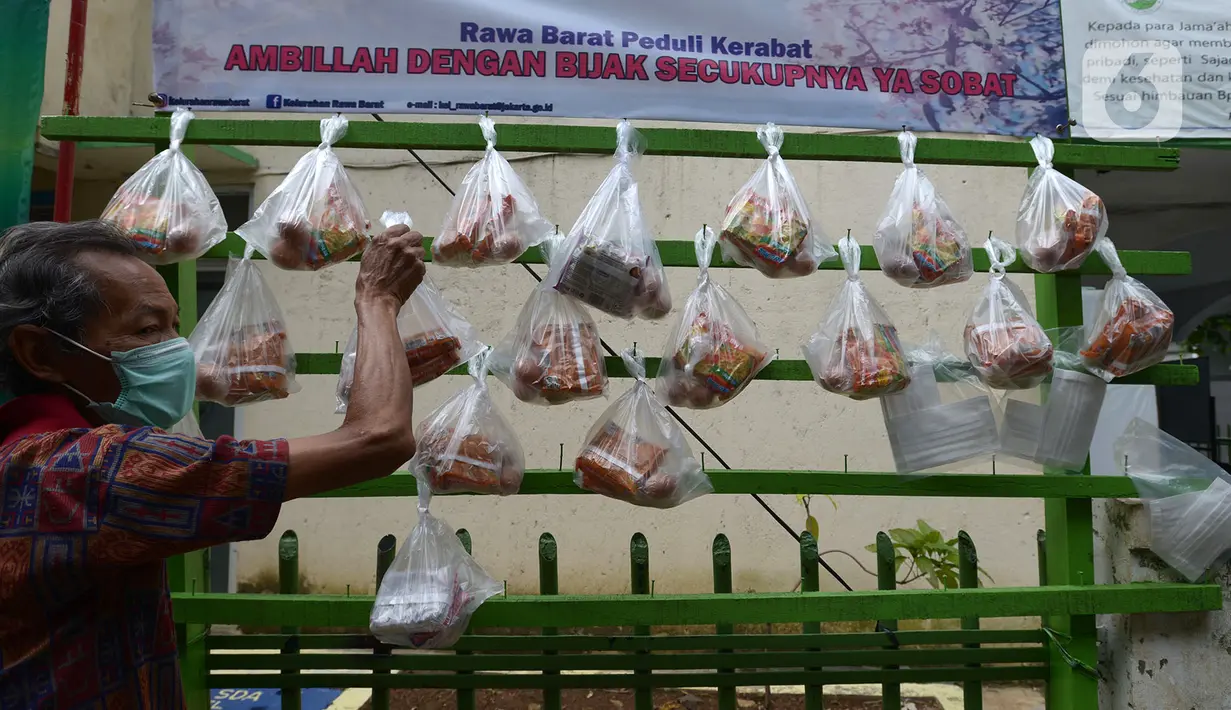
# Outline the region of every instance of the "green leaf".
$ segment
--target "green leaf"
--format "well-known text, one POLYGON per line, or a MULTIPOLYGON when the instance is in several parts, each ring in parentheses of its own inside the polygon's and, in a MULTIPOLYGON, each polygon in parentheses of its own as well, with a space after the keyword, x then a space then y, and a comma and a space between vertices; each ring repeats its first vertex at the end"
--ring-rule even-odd
POLYGON ((878 553, 878 547, 876 543, 865 545, 865 550, 874 553, 878 553))
POLYGON ((930 575, 934 573, 935 569, 935 566, 931 560, 925 557, 916 557, 915 562, 920 571, 930 575))
POLYGON ((888 533, 892 540, 900 543, 909 547, 918 545, 920 541, 919 533, 915 530, 906 528, 891 528, 888 533))
POLYGON ((806 520, 805 526, 807 531, 812 534, 814 539, 819 539, 819 524, 815 516, 809 515, 806 520))
POLYGON ((900 572, 901 568, 906 561, 908 557, 901 555, 897 555, 895 558, 895 573, 900 572))
POLYGON ((936 531, 925 521, 921 519, 917 519, 917 526, 920 532, 927 536, 936 531))

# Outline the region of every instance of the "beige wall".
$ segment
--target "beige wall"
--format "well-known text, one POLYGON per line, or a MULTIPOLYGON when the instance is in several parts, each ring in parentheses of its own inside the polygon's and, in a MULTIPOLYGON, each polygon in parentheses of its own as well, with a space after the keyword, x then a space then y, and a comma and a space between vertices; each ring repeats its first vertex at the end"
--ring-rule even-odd
MULTIPOLYGON (((435 507, 453 526, 471 529, 477 559, 514 591, 532 591, 536 584, 536 540, 543 530, 554 533, 560 545, 561 585, 567 592, 618 592, 627 589, 627 547, 632 532, 643 531, 650 541, 656 591, 705 591, 710 583, 709 543, 718 531, 731 538, 737 590, 780 591, 792 589, 798 576, 798 553, 791 540, 748 496, 709 496, 672 511, 648 511, 592 495, 495 499, 468 497, 437 500, 435 507)), ((856 403, 823 392, 815 384, 758 382, 725 408, 685 416, 734 468, 841 470, 846 454, 850 470, 887 471, 892 466, 877 402, 856 403)), ((978 543, 983 563, 999 585, 1035 584, 1034 531, 1043 524, 1041 501, 871 498, 843 497, 835 511, 823 498, 812 504, 821 526, 821 548, 846 550, 871 567, 871 555, 862 550, 880 529, 912 525, 919 517, 950 534, 966 528, 978 543)), ((269 539, 239 546, 240 580, 276 569, 275 540, 282 530, 294 528, 301 538, 301 567, 315 585, 328 590, 368 590, 374 581, 374 544, 386 532, 404 538, 415 522, 414 502, 397 498, 290 502, 269 539)), ((82 110, 86 115, 148 113, 131 105, 149 93, 149 19, 145 0, 101 0, 90 5, 82 110)), ((716 223, 728 199, 758 162, 650 157, 639 165, 644 206, 661 238, 689 239, 702 223, 716 223)), ((774 283, 749 270, 728 270, 719 276, 757 321, 766 340, 794 360, 840 283, 840 272, 774 283)), ((829 235, 852 233, 866 244, 899 168, 890 164, 795 163, 791 166, 812 209, 829 235)), ((304 352, 332 351, 351 329, 354 265, 343 265, 316 275, 266 270, 288 318, 295 347, 304 352)), ((387 208, 408 209, 424 232, 434 234, 448 206, 448 195, 403 151, 341 151, 374 220, 387 208)), ((1026 175, 1024 170, 929 167, 928 172, 976 241, 992 230, 1008 236, 1026 175)), ((431 266, 434 279, 491 343, 510 328, 533 283, 519 267, 453 271, 431 266)), ((566 465, 609 400, 548 409, 517 403, 502 385, 494 384, 495 397, 518 431, 531 468, 556 466, 563 443, 566 465)), ((918 339, 935 329, 956 346, 966 315, 986 277, 977 274, 970 284, 923 292, 906 290, 873 272, 866 280, 907 339, 918 339)), ((547 215, 567 229, 610 166, 609 157, 510 156, 547 215)), ((288 436, 330 430, 341 420, 332 414, 334 377, 302 377, 304 390, 288 401, 238 410, 239 434, 250 437, 288 436)), ((69 0, 53 0, 44 113, 60 113, 69 0)), ((602 335, 617 349, 635 342, 652 354, 660 353, 669 322, 630 324, 599 315, 602 335)), ((249 147, 262 166, 255 179, 258 200, 273 188, 303 151, 249 147)), ((466 382, 446 377, 416 391, 416 420, 466 382)), ((116 185, 83 183, 77 188, 76 216, 97 215, 116 185)), ((475 155, 427 154, 442 177, 455 187, 475 155)), ((804 513, 792 496, 770 496, 766 501, 800 529, 804 513)), ((875 583, 845 557, 833 554, 827 560, 857 587, 875 583)), ((691 269, 673 269, 669 281, 678 304, 696 282, 691 269)), ((622 379, 615 387, 614 397, 630 385, 622 379)), ((1030 280, 1018 281, 1031 294, 1030 280)), ((824 589, 838 588, 826 577, 824 589)))

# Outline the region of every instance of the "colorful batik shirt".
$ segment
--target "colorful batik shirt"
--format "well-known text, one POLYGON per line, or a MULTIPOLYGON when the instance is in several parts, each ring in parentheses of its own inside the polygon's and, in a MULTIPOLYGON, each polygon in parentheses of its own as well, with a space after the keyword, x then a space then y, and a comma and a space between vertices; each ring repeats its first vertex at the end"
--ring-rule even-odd
POLYGON ((283 501, 288 465, 286 441, 239 441, 226 437, 211 441, 151 429, 109 425, 92 429, 65 397, 40 395, 17 398, 0 408, 0 710, 56 709, 181 709, 183 702, 165 558, 222 543, 264 537, 271 531, 283 501))

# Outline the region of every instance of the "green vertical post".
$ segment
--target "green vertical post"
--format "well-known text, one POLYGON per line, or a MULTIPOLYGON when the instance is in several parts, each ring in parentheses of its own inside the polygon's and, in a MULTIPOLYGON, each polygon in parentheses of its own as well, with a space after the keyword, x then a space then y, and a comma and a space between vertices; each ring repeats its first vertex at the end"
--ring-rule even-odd
MULTIPOLYGON (((539 545, 539 583, 540 595, 559 595, 557 543, 551 534, 545 532, 540 536, 539 545)), ((544 710, 561 710, 561 689, 557 686, 543 688, 543 704, 544 710)), ((555 636, 559 633, 557 628, 542 628, 542 635, 547 636, 555 636)), ((543 676, 552 676, 559 675, 559 671, 544 671, 543 676)), ((555 651, 547 650, 544 655, 555 655, 555 651)))
MULTIPOLYGON (((296 532, 289 530, 282 534, 278 544, 279 564, 279 595, 294 595, 300 593, 298 542, 296 532)), ((282 710, 300 710, 302 706, 302 691, 298 688, 283 688, 280 692, 282 710)), ((298 626, 283 626, 280 633, 290 636, 285 641, 281 650, 282 654, 299 654, 298 626)), ((285 669, 281 672, 283 676, 298 675, 300 671, 293 669, 285 669)))
POLYGON ((0 231, 28 221, 37 129, 42 104, 47 45, 50 0, 0 0, 0 15, 5 21, 0 24, 0 75, 6 77, 3 82, 5 99, 0 105, 0 125, 5 127, 0 133, 0 231))
MULTIPOLYGON (((458 689, 456 692, 456 701, 458 710, 475 710, 476 706, 476 695, 474 689, 458 689)), ((472 554, 472 541, 470 533, 464 529, 459 529, 456 534, 468 554, 472 554)), ((471 655, 471 653, 466 651, 457 651, 456 655, 460 656, 471 655)), ((470 675, 471 671, 459 671, 459 675, 470 675)))
MULTIPOLYGON (((960 531, 958 535, 959 569, 959 587, 964 588, 975 588, 979 587, 977 550, 970 536, 964 531, 960 531)), ((981 681, 967 681, 963 683, 964 710, 982 710, 983 706, 981 681)), ((962 617, 960 626, 965 630, 977 630, 981 627, 978 617, 962 617)), ((980 648, 978 643, 964 645, 965 648, 980 648)), ((979 664, 973 664, 969 667, 977 668, 979 664)))
MULTIPOLYGON (((1045 500, 1045 518, 1047 538, 1047 580, 1050 585, 1094 585, 1092 499, 1057 498, 1045 500)), ((1081 276, 1072 273, 1034 275, 1039 323, 1046 329, 1082 326, 1081 276)), ((1070 665, 1054 642, 1050 644, 1050 677, 1048 687, 1048 710, 1081 710, 1098 707, 1098 681, 1070 665)), ((1097 666, 1097 635, 1094 615, 1058 616, 1050 617, 1051 627, 1071 638, 1066 647, 1068 654, 1092 667, 1097 666)), ((1090 475, 1088 458, 1081 471, 1070 472, 1049 468, 1043 472, 1047 475, 1090 475)))
MULTIPOLYGON (((720 533, 715 537, 712 545, 713 571, 713 589, 716 594, 730 594, 733 590, 732 577, 731 550, 729 540, 725 535, 720 533)), ((737 687, 720 687, 717 692, 718 710, 737 710, 737 687)), ((720 635, 728 635, 734 632, 733 624, 717 624, 716 633, 720 635)), ((733 673, 735 669, 718 669, 723 673, 733 673)), ((724 649, 722 653, 731 653, 732 649, 724 649)))
MULTIPOLYGON (((396 549, 396 537, 390 533, 378 540, 377 555, 376 586, 378 591, 385 575, 393 561, 396 549)), ((371 700, 371 710, 390 710, 390 692, 388 688, 373 688, 371 700)), ((391 656, 389 645, 378 643, 374 645, 373 656, 391 656)), ((373 675, 387 675, 390 671, 376 670, 373 675)))
MULTIPOLYGON (((897 572, 896 553, 891 539, 885 532, 878 532, 876 537, 877 571, 878 590, 895 590, 897 583, 896 576, 897 572)), ((882 683, 882 707, 886 710, 900 710, 902 705, 900 683, 882 683)), ((894 619, 881 619, 880 624, 885 631, 896 632, 898 628, 898 621, 894 619)), ((896 670, 899 666, 888 666, 887 669, 896 670)))
MULTIPOLYGON (((176 629, 185 702, 189 710, 206 710, 210 707, 209 686, 205 638, 208 633, 208 626, 203 624, 177 624, 176 629)), ((197 298, 196 261, 191 261, 157 268, 180 309, 180 334, 187 337, 197 324, 197 298)), ((168 558, 166 568, 170 591, 181 593, 208 592, 208 549, 168 558)))
MULTIPOLYGON (((801 581, 801 592, 819 592, 819 560, 817 542, 810 532, 805 531, 800 539, 801 581)), ((823 687, 818 685, 805 685, 804 710, 823 710, 823 687)), ((804 622, 802 631, 806 634, 821 634, 821 624, 817 622, 804 622)), ((821 671, 819 667, 806 669, 812 671, 821 671)), ((820 649, 809 649, 815 651, 820 649)))
MULTIPOLYGON (((643 533, 637 532, 632 537, 630 543, 630 563, 631 593, 637 595, 646 595, 651 593, 648 542, 643 533)), ((649 687, 637 687, 634 692, 634 704, 635 710, 654 710, 652 695, 654 690, 649 687)), ((647 626, 639 626, 634 628, 634 635, 643 636, 650 636, 653 630, 647 626)), ((649 675, 651 671, 634 671, 638 675, 649 675)))

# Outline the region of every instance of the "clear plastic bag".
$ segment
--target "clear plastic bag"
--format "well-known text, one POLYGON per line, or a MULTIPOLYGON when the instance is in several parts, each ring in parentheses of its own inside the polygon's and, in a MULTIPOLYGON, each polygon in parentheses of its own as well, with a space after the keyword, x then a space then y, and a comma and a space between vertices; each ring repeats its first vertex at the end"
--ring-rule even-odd
POLYGON ((965 232, 931 182, 915 164, 914 157, 917 140, 913 133, 904 130, 897 136, 904 168, 898 177, 876 230, 874 246, 882 272, 901 285, 914 288, 927 288, 968 281, 973 273, 973 262, 970 244, 965 232))
POLYGON ((911 383, 904 391, 879 399, 897 472, 912 473, 992 455, 999 447, 999 434, 993 401, 988 390, 978 378, 965 360, 947 351, 935 334, 923 345, 907 352, 911 383))
POLYGON ((472 385, 456 393, 419 423, 416 433, 417 451, 410 463, 410 472, 434 494, 465 492, 484 494, 510 495, 517 492, 524 475, 524 455, 514 431, 496 409, 487 388, 487 363, 490 350, 486 350, 470 360, 469 372, 474 381, 472 385))
POLYGON ((380 584, 370 616, 370 632, 383 643, 417 649, 443 649, 454 645, 465 631, 474 612, 486 601, 502 592, 502 585, 486 573, 465 549, 450 526, 430 513, 427 504, 431 494, 420 493, 418 522, 400 548, 380 584))
POLYGON ((603 414, 589 432, 585 444, 575 460, 574 481, 582 489, 641 506, 656 508, 672 508, 713 491, 712 483, 692 454, 681 429, 654 395, 651 385, 645 378, 644 359, 627 350, 622 353, 623 362, 635 380, 634 387, 616 400, 603 414))
MULTIPOLYGON (((430 382, 479 354, 485 347, 478 332, 443 296, 429 277, 426 276, 399 311, 397 322, 415 388, 430 382)), ((356 326, 352 331, 343 354, 336 391, 336 413, 345 413, 354 376, 358 332, 356 326)), ((396 225, 412 226, 413 222, 407 213, 387 211, 381 217, 386 228, 396 225)))
POLYGON ((370 223, 360 195, 331 146, 345 135, 349 121, 340 114, 321 120, 321 144, 301 158, 282 182, 255 211, 251 219, 235 231, 261 254, 281 268, 291 270, 317 270, 343 262, 363 251, 369 240, 370 223))
POLYGON ((295 354, 287 335, 284 318, 273 294, 256 264, 251 259, 252 251, 250 247, 242 260, 231 259, 223 288, 207 309, 189 338, 197 363, 197 399, 235 406, 285 398, 301 389, 295 378, 295 354))
POLYGON ((635 317, 654 320, 665 317, 671 309, 671 299, 662 263, 653 234, 642 213, 637 182, 631 168, 632 161, 644 150, 644 142, 640 134, 625 120, 617 125, 616 163, 586 206, 561 246, 559 259, 554 259, 547 281, 558 291, 610 315, 628 319, 635 317))
POLYGON ((1097 239, 1105 237, 1108 227, 1108 214, 1100 197, 1072 179, 1053 168, 1054 146, 1050 139, 1037 135, 1029 142, 1040 165, 1030 177, 1019 207, 1016 228, 1016 243, 1025 264, 1035 271, 1047 273, 1079 268, 1093 249, 1097 239))
POLYGON ((438 238, 432 242, 433 262, 448 266, 476 266, 507 264, 521 256, 528 248, 538 245, 552 234, 555 227, 541 215, 533 195, 504 157, 495 150, 496 134, 494 122, 486 116, 481 116, 480 127, 487 146, 484 157, 467 172, 446 216, 438 238))
POLYGON ((1095 248, 1114 275, 1105 287, 1100 305, 1092 324, 1091 337, 1081 352, 1086 365, 1096 374, 1108 381, 1137 372, 1161 362, 1166 356, 1172 341, 1174 322, 1174 314, 1158 296, 1140 281, 1127 275, 1110 240, 1105 237, 1098 240, 1095 248))
POLYGON ((897 330, 884 311, 867 290, 859 277, 861 250, 857 242, 848 235, 839 240, 839 251, 848 276, 831 303, 818 330, 803 348, 804 355, 815 379, 825 390, 857 400, 864 400, 900 392, 910 384, 911 378, 897 330))
POLYGON ((103 210, 101 219, 115 224, 126 232, 137 248, 140 256, 149 263, 162 265, 195 259, 226 239, 227 225, 221 205, 201 171, 182 152, 180 147, 194 113, 180 106, 172 115, 170 147, 154 156, 123 183, 103 210))
POLYGON ((835 255, 834 249, 820 233, 819 226, 811 220, 807 206, 797 185, 785 162, 779 154, 784 138, 782 130, 772 122, 757 130, 757 137, 768 153, 768 158, 734 196, 727 207, 720 238, 725 258, 775 278, 804 276, 815 272, 821 263, 835 255))
POLYGON ((1029 308, 1027 299, 1017 286, 1005 277, 1006 268, 1015 261, 1017 252, 1013 247, 996 238, 990 238, 985 244, 991 266, 988 283, 968 320, 965 332, 965 354, 981 379, 990 387, 1005 390, 1037 388, 1052 372, 1053 345, 1029 308))
POLYGON ((196 438, 200 439, 204 438, 197 419, 194 413, 190 410, 180 421, 167 430, 168 433, 196 438))
MULTIPOLYGON (((605 396, 608 382, 598 329, 592 317, 576 300, 552 288, 545 281, 535 288, 521 310, 513 328, 493 350, 489 363, 489 370, 510 388, 520 401, 546 405, 553 405, 605 396)), ((550 264, 561 256, 559 240, 549 239, 541 245, 550 264)))
POLYGON ((1001 399, 1000 452, 1037 464, 1073 471, 1082 470, 1089 454, 1107 389, 1107 383, 1088 372, 1078 352, 1084 339, 1082 327, 1047 330, 1047 336, 1053 344, 1053 369, 1045 399, 1041 389, 1006 391, 1001 399))
POLYGON ((773 351, 760 340, 755 324, 735 299, 709 276, 709 264, 715 244, 715 233, 706 226, 695 237, 696 254, 700 270, 700 277, 669 337, 657 376, 656 387, 658 397, 673 406, 701 409, 716 407, 734 398, 775 357, 773 351))
POLYGON ((1150 524, 1150 550, 1189 580, 1195 582, 1231 553, 1231 477, 1216 462, 1142 419, 1135 418, 1115 444, 1116 461, 1126 461, 1127 473, 1147 507, 1150 524))

